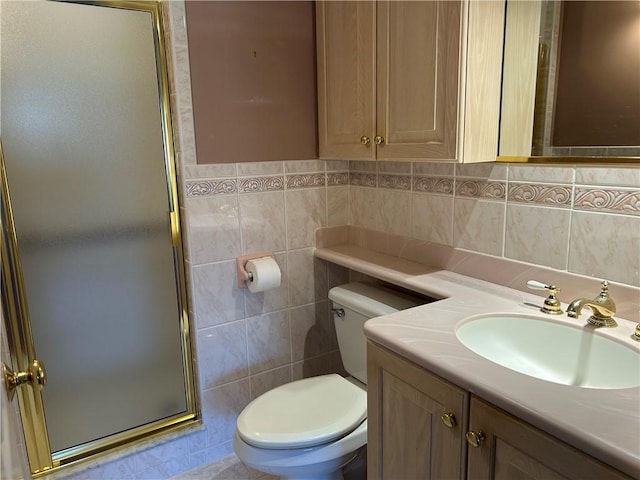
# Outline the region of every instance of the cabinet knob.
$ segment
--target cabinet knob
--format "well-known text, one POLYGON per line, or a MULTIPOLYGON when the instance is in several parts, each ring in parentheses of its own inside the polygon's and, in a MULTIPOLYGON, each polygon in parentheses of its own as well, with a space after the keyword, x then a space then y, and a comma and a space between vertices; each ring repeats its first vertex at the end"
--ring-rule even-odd
POLYGON ((466 437, 467 441, 472 447, 476 448, 480 447, 481 443, 483 442, 485 438, 485 434, 481 431, 476 432, 472 431, 470 431, 466 433, 466 437))
POLYGON ((366 146, 368 146, 370 143, 370 139, 368 136, 364 135, 360 137, 360 143, 366 146))
POLYGON ((457 425, 455 414, 451 412, 447 412, 442 415, 441 418, 442 421, 447 428, 453 428, 457 425))
POLYGON ((380 145, 384 144, 385 140, 384 137, 378 135, 374 137, 374 141, 376 145, 380 145))

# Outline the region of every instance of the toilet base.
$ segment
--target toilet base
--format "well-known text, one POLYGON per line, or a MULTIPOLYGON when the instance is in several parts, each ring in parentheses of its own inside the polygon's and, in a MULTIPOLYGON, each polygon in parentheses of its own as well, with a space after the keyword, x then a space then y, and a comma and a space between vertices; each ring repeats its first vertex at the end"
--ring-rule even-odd
MULTIPOLYGON (((234 449, 239 459, 246 465, 255 470, 279 476, 285 480, 344 480, 343 468, 359 457, 366 442, 367 423, 366 419, 356 430, 334 443, 295 450, 274 450, 257 448, 247 444, 240 438, 237 432, 234 437, 234 449)), ((348 475, 345 480, 361 480, 348 475)))

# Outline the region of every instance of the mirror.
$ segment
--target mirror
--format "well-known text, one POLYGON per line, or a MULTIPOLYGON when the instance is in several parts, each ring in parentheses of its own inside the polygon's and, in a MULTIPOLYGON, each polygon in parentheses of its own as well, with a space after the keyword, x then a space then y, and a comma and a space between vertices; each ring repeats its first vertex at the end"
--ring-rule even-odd
POLYGON ((640 2, 634 0, 605 2, 579 1, 507 1, 505 36, 505 54, 503 68, 503 93, 499 155, 503 161, 525 160, 554 161, 640 162, 640 2))

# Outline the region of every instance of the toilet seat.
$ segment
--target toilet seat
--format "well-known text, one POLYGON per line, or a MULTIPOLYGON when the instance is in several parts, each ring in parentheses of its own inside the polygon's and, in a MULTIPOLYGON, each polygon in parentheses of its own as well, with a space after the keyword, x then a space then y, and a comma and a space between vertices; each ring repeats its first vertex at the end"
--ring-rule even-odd
POLYGON ((351 432, 366 419, 367 399, 365 391, 337 374, 330 374, 300 380, 283 385, 267 392, 250 403, 239 416, 237 422, 237 434, 248 444, 257 447, 271 449, 289 449, 310 447, 330 442, 351 432))

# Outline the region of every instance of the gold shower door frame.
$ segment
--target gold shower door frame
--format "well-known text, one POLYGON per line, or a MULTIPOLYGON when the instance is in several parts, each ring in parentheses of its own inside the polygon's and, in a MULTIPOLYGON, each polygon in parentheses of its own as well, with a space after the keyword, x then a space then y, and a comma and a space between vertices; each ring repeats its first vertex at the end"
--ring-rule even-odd
MULTIPOLYGON (((185 387, 186 411, 175 415, 57 452, 52 452, 49 444, 42 393, 31 386, 23 385, 15 389, 22 421, 28 460, 33 478, 58 470, 62 467, 90 459, 132 442, 192 425, 200 422, 200 408, 196 393, 191 341, 190 319, 188 310, 185 267, 179 210, 174 144, 171 117, 167 62, 163 32, 162 5, 160 0, 138 1, 108 1, 72 1, 66 3, 79 3, 103 7, 126 9, 149 12, 153 20, 153 35, 165 161, 165 169, 169 202, 169 218, 174 256, 175 279, 178 299, 179 319, 185 387)), ((4 158, 0 140, 0 165, 1 199, 0 224, 2 235, 0 246, 2 273, 2 305, 12 369, 16 372, 24 372, 37 357, 34 347, 16 233, 14 224, 4 158)))

